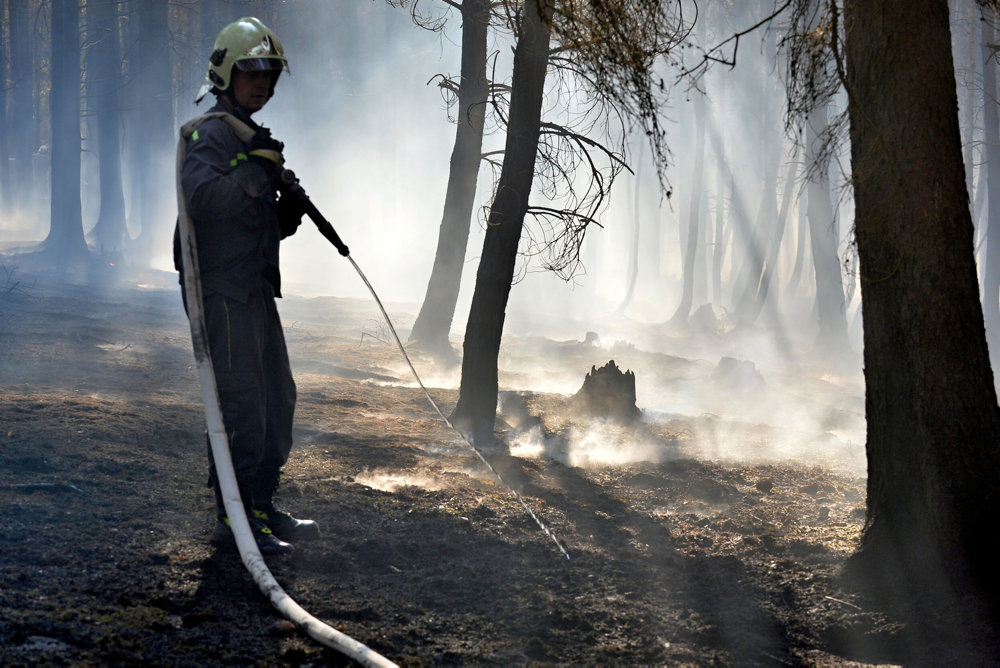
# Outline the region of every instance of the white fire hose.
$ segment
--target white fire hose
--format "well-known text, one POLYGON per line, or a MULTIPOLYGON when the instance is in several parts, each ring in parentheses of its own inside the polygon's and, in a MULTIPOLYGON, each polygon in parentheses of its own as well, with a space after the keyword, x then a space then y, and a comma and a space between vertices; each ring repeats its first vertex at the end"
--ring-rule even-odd
POLYGON ((360 642, 335 629, 308 613, 287 594, 273 576, 264 561, 251 531, 240 495, 230 454, 228 439, 224 425, 213 366, 209 351, 194 227, 187 212, 185 198, 181 182, 181 174, 185 153, 185 141, 201 123, 211 118, 223 118, 245 143, 255 133, 250 127, 230 114, 213 112, 190 121, 183 126, 178 143, 176 163, 177 197, 185 297, 191 329, 192 341, 205 409, 208 433, 223 502, 242 561, 261 590, 279 612, 317 641, 366 666, 395 666, 397 665, 360 642))

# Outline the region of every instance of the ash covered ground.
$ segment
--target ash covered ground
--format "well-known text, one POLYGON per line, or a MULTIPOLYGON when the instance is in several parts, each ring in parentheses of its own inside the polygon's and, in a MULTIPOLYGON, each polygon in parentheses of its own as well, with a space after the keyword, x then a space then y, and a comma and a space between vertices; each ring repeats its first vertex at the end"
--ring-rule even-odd
MULTIPOLYGON (((917 661, 934 642, 947 657, 949 640, 920 637, 903 620, 837 580, 864 522, 863 447, 842 437, 860 421, 857 392, 817 372, 786 413, 811 412, 833 397, 813 431, 764 420, 771 393, 752 418, 696 409, 692 398, 709 389, 761 397, 783 381, 751 369, 740 377, 718 378, 719 360, 671 355, 652 347, 657 334, 600 347, 580 333, 579 340, 510 333, 500 358, 506 391, 499 423, 512 451, 496 467, 564 544, 572 558, 567 560, 513 497, 440 419, 412 381, 373 304, 358 300, 289 298, 280 303, 299 392, 295 446, 279 493, 282 506, 320 522, 322 538, 268 564, 283 587, 309 612, 402 665, 603 664, 680 665, 847 665, 917 661), (611 358, 637 373, 642 420, 627 428, 570 416, 565 390, 611 358), (542 387, 531 375, 558 360, 542 387), (643 403, 658 383, 656 410, 643 403), (797 443, 808 458, 789 459, 797 443)), ((188 333, 177 289, 166 276, 95 290, 23 274, 0 295, 0 664, 68 664, 231 665, 339 665, 346 661, 285 623, 255 587, 234 549, 209 545, 215 514, 206 478, 203 414, 188 333)), ((446 415, 457 399, 457 370, 442 370, 418 355, 414 361, 446 415)), ((391 309, 405 334, 415 310, 391 309)))

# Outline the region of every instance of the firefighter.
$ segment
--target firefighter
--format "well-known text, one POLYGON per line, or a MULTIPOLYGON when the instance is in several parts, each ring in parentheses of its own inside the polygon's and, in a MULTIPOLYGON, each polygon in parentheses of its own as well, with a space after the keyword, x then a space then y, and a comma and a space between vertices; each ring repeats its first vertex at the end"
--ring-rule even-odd
MULTIPOLYGON (((217 99, 211 111, 231 114, 255 131, 249 142, 242 141, 227 121, 215 117, 202 122, 187 140, 179 177, 187 211, 194 227, 210 353, 237 482, 258 547, 263 554, 290 553, 293 542, 319 537, 316 521, 298 519, 273 505, 281 471, 292 446, 292 427, 296 393, 275 298, 280 298, 279 241, 297 231, 304 210, 294 197, 281 197, 277 187, 283 144, 250 118, 273 96, 277 80, 289 68, 280 40, 257 18, 246 17, 225 26, 216 37, 206 80, 195 102, 211 91, 217 99)), ((218 524, 211 540, 216 544, 232 540, 211 451, 209 447, 209 483, 215 490, 218 524)), ((174 234, 175 267, 181 272, 179 236, 174 234)))

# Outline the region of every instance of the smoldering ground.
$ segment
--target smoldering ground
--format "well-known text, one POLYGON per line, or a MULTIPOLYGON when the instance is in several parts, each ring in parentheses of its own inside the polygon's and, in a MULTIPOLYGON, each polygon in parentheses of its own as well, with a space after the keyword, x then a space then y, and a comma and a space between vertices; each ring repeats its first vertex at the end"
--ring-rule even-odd
MULTIPOLYGON (((566 561, 511 496, 443 424, 405 374, 393 346, 377 337, 373 306, 355 300, 290 298, 281 305, 300 394, 295 447, 281 491, 285 506, 310 512, 324 527, 322 540, 270 565, 281 583, 309 611, 399 662, 459 664, 567 663, 797 663, 904 660, 915 651, 903 625, 836 581, 837 569, 854 547, 863 519, 864 479, 837 462, 838 448, 827 449, 828 461, 789 461, 784 451, 738 453, 740 443, 796 438, 792 430, 718 416, 649 414, 631 428, 571 419, 563 408, 568 394, 508 385, 526 410, 499 414, 514 453, 497 467, 566 546, 573 559, 566 561), (707 421, 728 445, 718 458, 701 434, 707 421)), ((213 500, 205 487, 203 421, 180 299, 168 280, 155 289, 117 288, 101 294, 81 288, 52 288, 25 275, 27 289, 4 297, 1 494, 7 547, 2 553, 2 660, 11 665, 39 662, 340 663, 340 658, 284 626, 245 573, 234 550, 209 547, 213 500)), ((568 344, 512 334, 506 344, 509 379, 538 379, 540 349, 553 362, 548 378, 571 377, 550 351, 568 344)), ((692 382, 714 365, 636 348, 635 373, 673 378, 679 369, 692 382)), ((457 398, 454 386, 431 384, 430 391, 447 411, 457 398)), ((398 303, 390 308, 404 332, 411 314, 398 303)), ((600 365, 607 351, 596 348, 581 357, 600 365)), ((433 368, 430 361, 416 356, 417 369, 433 368)))

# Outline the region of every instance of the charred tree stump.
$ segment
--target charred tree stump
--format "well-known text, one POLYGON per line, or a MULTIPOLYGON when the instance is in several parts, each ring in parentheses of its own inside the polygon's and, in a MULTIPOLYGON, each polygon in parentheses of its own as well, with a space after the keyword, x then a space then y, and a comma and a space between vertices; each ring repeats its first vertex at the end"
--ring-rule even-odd
POLYGON ((570 404, 574 412, 582 416, 610 419, 622 423, 634 422, 640 415, 640 411, 636 404, 635 375, 630 370, 623 373, 612 359, 603 367, 592 366, 591 372, 586 375, 582 388, 571 398, 570 404))

